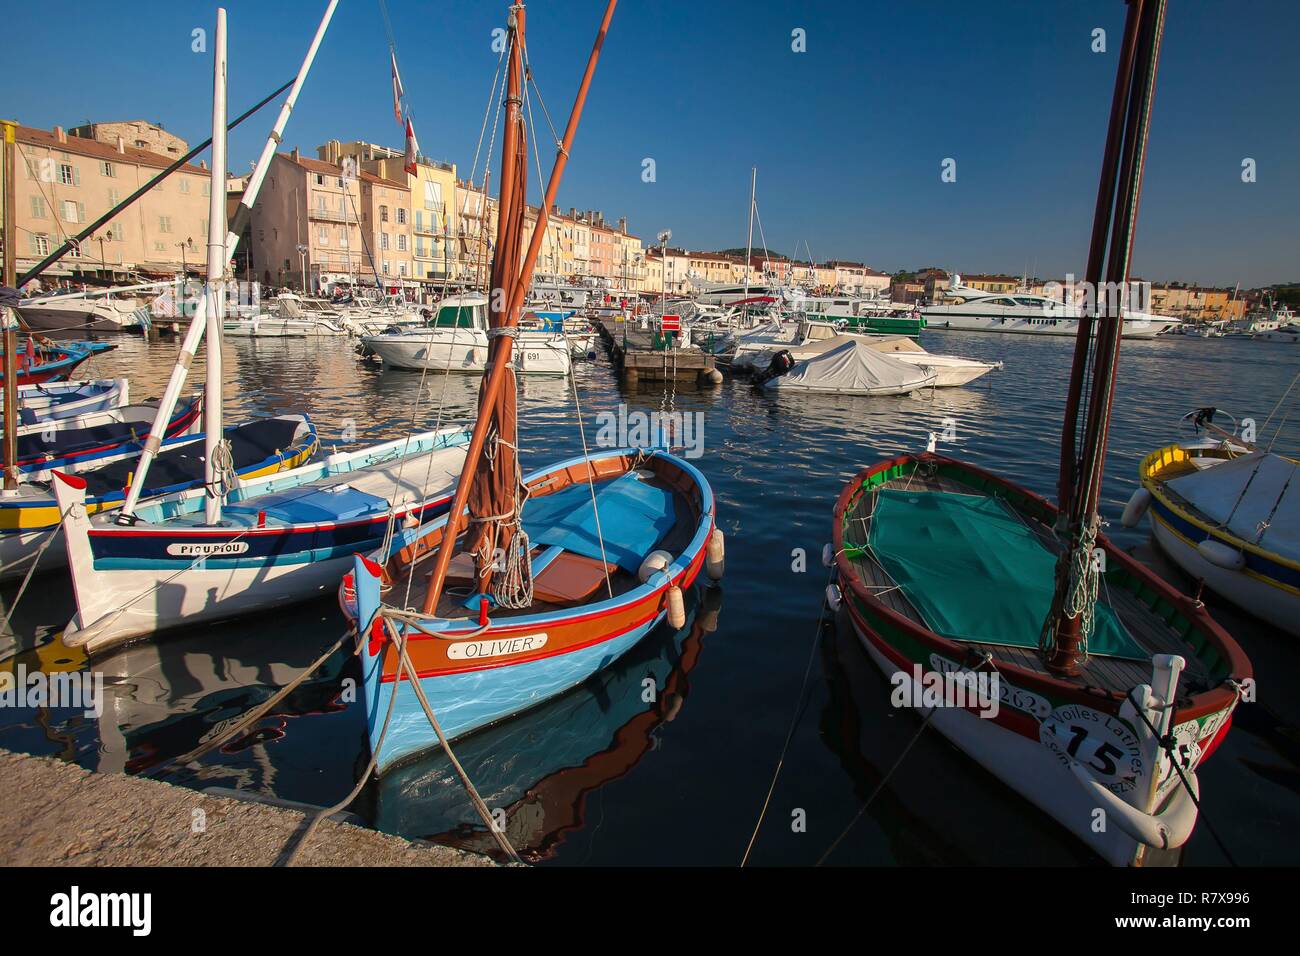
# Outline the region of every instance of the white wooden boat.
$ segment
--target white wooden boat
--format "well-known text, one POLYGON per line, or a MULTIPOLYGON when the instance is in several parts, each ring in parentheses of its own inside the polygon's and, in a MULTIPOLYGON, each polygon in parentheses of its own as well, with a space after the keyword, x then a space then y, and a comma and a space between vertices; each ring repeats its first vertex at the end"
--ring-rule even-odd
MULTIPOLYGON (((19 403, 17 419, 20 425, 28 425, 77 417, 91 412, 117 408, 129 402, 129 379, 88 380, 19 385, 18 390, 19 403)), ((3 396, 0 394, 0 411, 3 411, 3 396)))
POLYGON ((1300 636, 1300 461, 1218 440, 1192 448, 1175 443, 1147 454, 1138 471, 1142 486, 1126 514, 1126 524, 1146 510, 1154 540, 1165 553, 1188 574, 1245 611, 1294 636, 1300 636))

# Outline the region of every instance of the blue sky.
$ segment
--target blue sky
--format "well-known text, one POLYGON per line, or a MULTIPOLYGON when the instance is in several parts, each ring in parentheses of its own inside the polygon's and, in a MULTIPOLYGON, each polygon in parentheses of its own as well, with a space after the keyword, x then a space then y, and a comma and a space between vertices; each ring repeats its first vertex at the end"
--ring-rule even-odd
MULTIPOLYGON (((757 165, 759 209, 769 246, 782 252, 857 259, 886 270, 934 265, 960 270, 1061 275, 1082 270, 1125 5, 1119 0, 812 2, 621 0, 558 199, 562 207, 599 208, 645 238, 668 226, 676 242, 699 250, 744 244, 750 166, 757 165), (1094 28, 1107 30, 1107 53, 1090 51, 1094 28), (956 159, 957 182, 941 182, 943 159, 956 159), (791 50, 794 29, 806 31, 806 53, 791 50), (643 159, 654 158, 656 182, 642 182, 643 159)), ((1134 263, 1143 278, 1245 286, 1300 279, 1300 80, 1292 46, 1300 32, 1300 4, 1292 0, 1173 0, 1169 13, 1134 263), (1257 182, 1241 182, 1242 159, 1256 160, 1257 182)), ((190 52, 191 29, 213 25, 214 5, 194 2, 60 3, 55 24, 48 6, 6 1, 7 67, 0 76, 0 112, 31 126, 75 125, 90 120, 147 118, 194 142, 206 137, 210 123, 211 57, 190 52)), ((490 32, 504 21, 504 2, 387 0, 422 151, 468 170, 495 65, 490 32)), ((343 0, 284 140, 310 154, 328 137, 402 144, 391 110, 386 41, 378 0, 343 0)), ((324 7, 324 0, 230 1, 230 99, 233 115, 292 76, 324 7)), ((529 5, 529 50, 543 96, 558 127, 566 116, 604 4, 599 0, 539 0, 529 5)), ((231 137, 231 168, 245 172, 275 116, 270 106, 231 137)))

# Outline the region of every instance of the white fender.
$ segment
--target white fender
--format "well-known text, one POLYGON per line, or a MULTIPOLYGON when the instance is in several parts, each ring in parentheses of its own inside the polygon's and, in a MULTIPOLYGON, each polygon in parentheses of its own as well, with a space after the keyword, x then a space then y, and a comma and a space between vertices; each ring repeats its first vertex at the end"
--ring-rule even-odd
POLYGON ((833 567, 835 563, 835 556, 832 542, 827 542, 824 546, 822 552, 822 563, 825 568, 829 569, 833 567))
POLYGON ((926 451, 932 453, 936 452, 938 436, 935 432, 929 432, 927 442, 926 451))
POLYGON ((1213 538, 1207 538, 1199 543, 1196 547, 1198 554, 1208 562, 1222 568, 1233 571, 1241 571, 1245 565, 1245 557, 1241 551, 1213 538))
POLYGON ((725 537, 721 529, 715 528, 709 536, 706 547, 706 572, 712 581, 720 581, 725 572, 725 537))
POLYGON ((657 550, 650 553, 643 561, 638 571, 638 580, 642 583, 647 583, 654 575, 667 571, 673 560, 671 553, 663 550, 657 550))
POLYGON ((1116 822, 1125 833, 1140 843, 1161 849, 1170 849, 1182 846, 1190 836, 1197 819, 1196 805, 1191 796, 1199 800, 1199 782, 1194 772, 1184 772, 1192 793, 1180 784, 1169 800, 1164 810, 1157 814, 1149 814, 1135 808, 1098 782, 1085 767, 1076 762, 1071 762, 1070 769, 1080 784, 1105 811, 1109 820, 1116 822))
POLYGON ((680 587, 673 585, 668 589, 666 602, 667 606, 667 619, 670 626, 675 629, 680 629, 685 626, 686 616, 684 604, 684 598, 680 587))
POLYGON ((831 611, 838 612, 842 602, 842 595, 838 586, 832 583, 827 586, 826 591, 826 601, 831 611))
POLYGON ((1121 519, 1122 526, 1128 528, 1136 527, 1147 510, 1151 500, 1151 494, 1144 486, 1134 491, 1124 509, 1121 519))

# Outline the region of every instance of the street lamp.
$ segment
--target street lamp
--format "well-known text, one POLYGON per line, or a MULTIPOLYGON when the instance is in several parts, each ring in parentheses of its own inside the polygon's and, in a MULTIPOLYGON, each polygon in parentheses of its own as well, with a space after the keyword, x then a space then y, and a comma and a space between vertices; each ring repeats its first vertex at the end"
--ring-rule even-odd
POLYGON ((107 273, 106 257, 104 247, 105 240, 113 241, 113 233, 111 229, 103 235, 93 237, 98 240, 101 250, 101 273, 107 273))
POLYGON ((302 291, 305 297, 307 293, 307 284, 305 259, 309 247, 305 244, 297 244, 297 250, 300 256, 300 265, 302 284, 302 291))
POLYGON ((664 303, 666 295, 667 262, 666 253, 667 243, 671 238, 672 234, 670 228, 662 231, 658 234, 657 238, 661 246, 661 260, 664 266, 661 275, 661 315, 664 310, 664 303))
POLYGON ((175 244, 180 248, 182 257, 182 274, 188 279, 187 264, 185 254, 187 249, 192 250, 194 246, 192 236, 175 244))

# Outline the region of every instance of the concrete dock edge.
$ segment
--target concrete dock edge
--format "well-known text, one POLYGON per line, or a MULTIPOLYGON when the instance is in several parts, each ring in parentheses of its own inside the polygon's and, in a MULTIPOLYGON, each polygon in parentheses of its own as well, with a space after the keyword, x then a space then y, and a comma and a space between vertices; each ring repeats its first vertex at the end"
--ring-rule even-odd
MULTIPOLYGON (((296 810, 216 796, 159 781, 113 773, 95 773, 53 758, 32 756, 0 749, 0 866, 270 866, 279 861, 294 835, 305 826, 305 815, 296 810)), ((350 824, 325 820, 299 857, 301 866, 495 866, 488 858, 450 848, 419 843, 350 824)))

